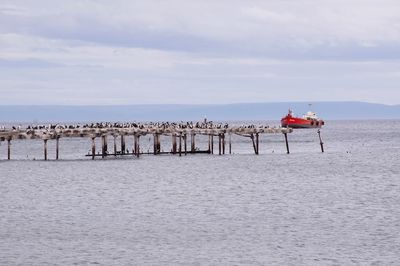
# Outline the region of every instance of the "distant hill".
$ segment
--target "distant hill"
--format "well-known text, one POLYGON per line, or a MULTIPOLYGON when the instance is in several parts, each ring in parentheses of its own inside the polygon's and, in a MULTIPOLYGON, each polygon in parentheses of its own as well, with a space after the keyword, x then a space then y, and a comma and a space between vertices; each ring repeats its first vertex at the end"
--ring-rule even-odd
MULTIPOLYGON (((279 120, 291 108, 295 113, 300 115, 306 112, 309 108, 308 103, 302 102, 280 102, 278 103, 245 103, 218 105, 166 105, 162 104, 158 105, 88 106, 0 106, 0 122, 72 122, 97 121, 161 121, 200 120, 206 117, 210 120, 279 120)), ((313 104, 311 109, 316 112, 322 118, 330 120, 375 119, 400 119, 400 105, 388 105, 358 102, 318 102, 313 104)))

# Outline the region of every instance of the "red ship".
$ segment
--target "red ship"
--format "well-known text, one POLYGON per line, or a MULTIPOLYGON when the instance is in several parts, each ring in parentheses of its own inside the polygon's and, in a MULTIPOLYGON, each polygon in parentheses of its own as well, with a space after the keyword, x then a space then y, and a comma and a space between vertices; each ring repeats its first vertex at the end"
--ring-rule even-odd
POLYGON ((316 113, 310 111, 305 114, 302 118, 293 116, 292 110, 289 109, 289 111, 287 115, 281 119, 281 126, 283 127, 298 128, 321 128, 325 123, 323 120, 318 118, 316 114, 316 113))

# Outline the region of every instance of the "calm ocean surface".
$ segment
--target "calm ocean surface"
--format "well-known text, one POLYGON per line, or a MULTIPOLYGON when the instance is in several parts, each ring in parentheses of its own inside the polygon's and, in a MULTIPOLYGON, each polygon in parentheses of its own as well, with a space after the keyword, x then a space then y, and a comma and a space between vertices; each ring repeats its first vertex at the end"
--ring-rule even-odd
MULTIPOLYGON (((298 130, 288 136, 291 154, 287 155, 282 135, 262 135, 259 156, 253 155, 250 138, 233 137, 233 155, 143 156, 139 159, 128 157, 118 160, 112 159, 91 161, 85 157, 91 146, 90 140, 64 139, 60 141, 60 161, 43 161, 43 143, 39 141, 12 141, 12 161, 6 161, 6 142, 0 145, 0 265, 278 265, 400 265, 400 120, 367 122, 331 121, 322 131, 326 152, 321 154, 316 130, 298 130)), ((150 149, 152 145, 148 138, 142 138, 141 149, 150 149)), ((167 137, 162 137, 162 150, 170 150, 167 137)), ((198 137, 198 147, 206 149, 206 138, 198 137)), ((49 158, 54 159, 54 143, 49 141, 49 158)), ((127 148, 133 141, 127 139, 127 148)))

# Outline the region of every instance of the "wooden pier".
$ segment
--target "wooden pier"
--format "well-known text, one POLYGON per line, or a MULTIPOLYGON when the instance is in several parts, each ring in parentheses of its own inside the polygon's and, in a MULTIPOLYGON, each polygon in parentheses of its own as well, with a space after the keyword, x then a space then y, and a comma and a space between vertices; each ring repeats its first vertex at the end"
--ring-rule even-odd
POLYGON ((59 149, 59 144, 60 138, 87 138, 91 139, 91 153, 86 155, 93 159, 100 157, 128 155, 138 157, 142 154, 175 154, 180 156, 190 154, 201 153, 214 154, 214 137, 218 138, 218 154, 223 155, 228 150, 230 155, 232 152, 232 145, 231 138, 233 134, 250 138, 255 154, 259 155, 259 138, 260 134, 283 134, 287 153, 289 153, 289 146, 287 134, 292 132, 292 128, 286 128, 263 126, 235 126, 231 127, 226 124, 198 123, 194 125, 190 122, 177 124, 173 123, 151 123, 147 124, 127 123, 122 124, 100 123, 85 125, 67 125, 29 126, 23 129, 19 127, 13 127, 9 129, 4 128, 0 130, 0 144, 7 142, 7 160, 11 160, 11 140, 22 139, 30 140, 35 139, 39 139, 43 140, 43 156, 44 160, 48 160, 48 148, 47 146, 49 139, 56 142, 55 148, 56 160, 60 158, 59 149), (153 140, 153 152, 144 152, 140 147, 140 139, 145 136, 152 136, 153 140), (208 150, 196 150, 196 135, 203 135, 208 136, 208 150), (172 145, 170 153, 161 151, 161 136, 170 136, 172 145), (109 153, 107 138, 111 136, 113 139, 113 151, 109 153), (96 138, 101 138, 101 150, 96 155, 96 138), (128 138, 132 140, 131 153, 126 148, 128 138), (117 138, 120 138, 120 149, 118 152, 117 138), (226 141, 228 141, 228 149, 226 147, 226 141))

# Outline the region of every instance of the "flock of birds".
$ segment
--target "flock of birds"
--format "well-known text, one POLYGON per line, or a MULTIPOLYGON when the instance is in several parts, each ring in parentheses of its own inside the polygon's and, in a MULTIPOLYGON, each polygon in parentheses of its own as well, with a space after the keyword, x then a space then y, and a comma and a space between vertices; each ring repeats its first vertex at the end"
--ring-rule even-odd
MULTIPOLYGON (((23 129, 22 125, 16 126, 12 126, 10 129, 13 131, 27 130, 25 131, 40 130, 70 129, 91 129, 124 128, 132 128, 145 129, 149 128, 166 129, 229 129, 229 123, 215 123, 212 121, 208 121, 204 120, 203 122, 184 122, 182 121, 178 123, 176 122, 157 122, 141 123, 137 122, 125 123, 119 123, 105 122, 97 123, 75 124, 59 124, 37 125, 29 125, 23 129)), ((253 128, 269 128, 269 126, 259 125, 249 124, 251 125, 241 125, 236 127, 240 129, 253 128)), ((0 126, 0 131, 9 131, 5 126, 0 126)))

